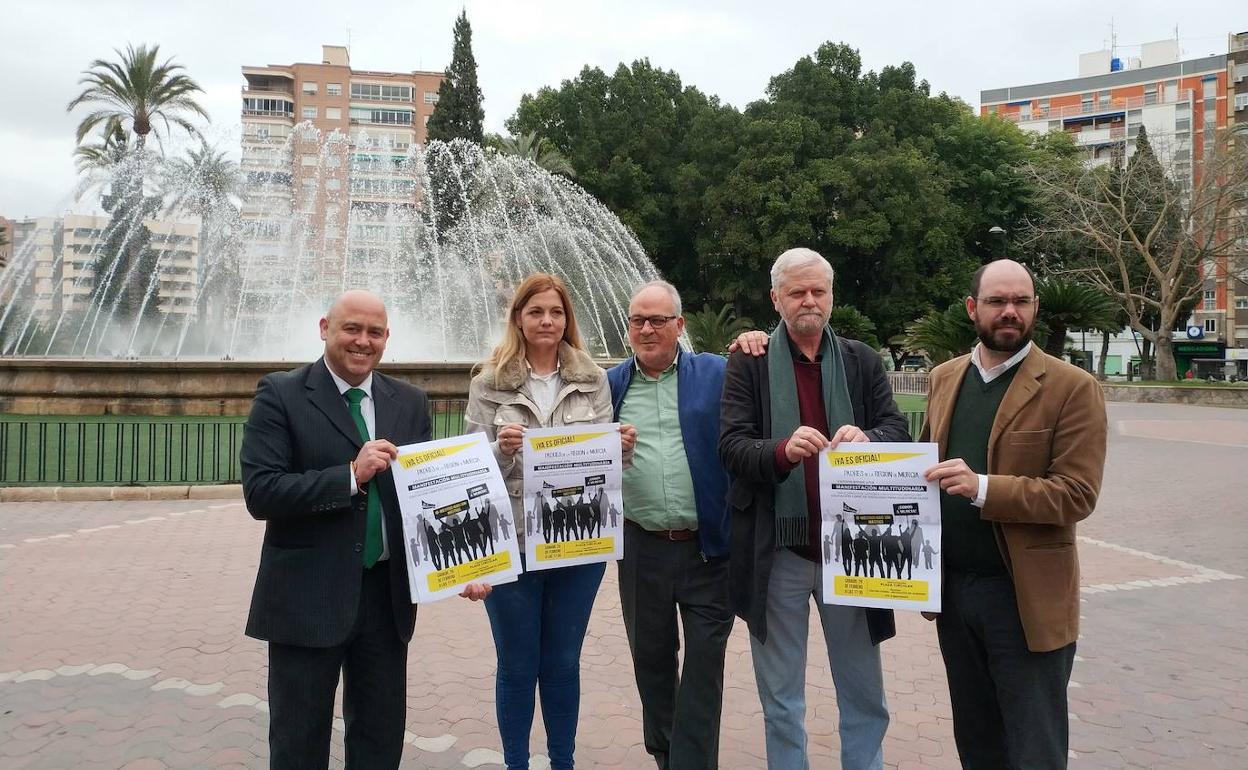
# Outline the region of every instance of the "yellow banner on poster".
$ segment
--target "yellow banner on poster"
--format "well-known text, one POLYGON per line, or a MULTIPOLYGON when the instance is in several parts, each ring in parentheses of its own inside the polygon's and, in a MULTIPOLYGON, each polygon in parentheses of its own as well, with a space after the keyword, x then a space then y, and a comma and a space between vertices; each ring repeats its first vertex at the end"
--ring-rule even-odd
POLYGON ((615 545, 613 536, 580 540, 538 544, 535 549, 538 561, 548 561, 590 556, 598 556, 613 553, 615 545))
POLYGON ((455 454, 469 447, 473 446, 476 442, 467 443, 421 451, 400 455, 397 460, 403 468, 409 470, 420 465, 455 454))
POLYGON ((501 551, 490 556, 481 558, 462 564, 438 571, 430 572, 427 576, 428 587, 431 592, 436 592, 475 580, 511 568, 510 551, 501 551))
POLYGON ((826 455, 831 466, 836 467, 841 467, 874 464, 891 462, 923 456, 923 453, 882 452, 859 452, 847 453, 831 452, 826 455))
POLYGON ((595 432, 593 433, 586 433, 530 438, 529 442, 534 451, 545 451, 594 439, 607 435, 607 432, 595 432))
POLYGON ((929 582, 924 580, 901 580, 895 579, 837 575, 834 582, 835 595, 842 596, 917 602, 926 602, 929 598, 929 582))

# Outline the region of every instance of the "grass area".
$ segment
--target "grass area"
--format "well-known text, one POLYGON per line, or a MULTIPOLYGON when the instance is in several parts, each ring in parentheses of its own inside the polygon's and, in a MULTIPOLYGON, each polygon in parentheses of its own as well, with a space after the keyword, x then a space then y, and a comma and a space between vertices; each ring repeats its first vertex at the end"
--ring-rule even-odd
POLYGON ((1248 381, 1235 382, 1197 380, 1162 381, 1124 381, 1112 380, 1104 381, 1106 385, 1133 387, 1142 387, 1146 386, 1154 387, 1191 388, 1234 388, 1241 389, 1248 388, 1248 381))
POLYGON ((926 408, 926 396, 906 394, 895 394, 895 399, 900 409, 903 413, 916 412, 923 413, 926 408))

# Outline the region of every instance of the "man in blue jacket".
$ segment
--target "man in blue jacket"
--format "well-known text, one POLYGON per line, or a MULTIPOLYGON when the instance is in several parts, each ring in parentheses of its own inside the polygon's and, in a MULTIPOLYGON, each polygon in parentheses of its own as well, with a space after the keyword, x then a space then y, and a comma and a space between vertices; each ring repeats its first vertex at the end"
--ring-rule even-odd
POLYGON ((619 571, 621 604, 643 711, 644 743, 660 769, 717 768, 725 651, 733 623, 728 574, 729 517, 725 502, 729 479, 717 455, 720 403, 726 361, 716 354, 693 354, 679 350, 678 339, 684 329, 679 293, 670 283, 655 280, 635 291, 629 306, 629 339, 635 355, 608 371, 616 420, 638 427, 632 467, 623 473, 625 548, 619 571), (686 641, 683 670, 678 671, 677 609, 686 641))

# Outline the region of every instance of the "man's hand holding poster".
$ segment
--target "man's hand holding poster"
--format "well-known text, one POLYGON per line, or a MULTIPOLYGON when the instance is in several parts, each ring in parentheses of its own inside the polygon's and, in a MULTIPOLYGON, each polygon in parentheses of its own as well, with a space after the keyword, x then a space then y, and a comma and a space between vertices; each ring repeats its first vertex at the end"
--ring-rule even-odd
MULTIPOLYGON (((511 509, 507 492, 485 433, 467 435, 400 447, 392 467, 402 514, 411 597, 414 603, 434 601, 458 594, 468 582, 483 582, 495 585, 515 581, 520 571, 521 562, 512 527, 511 509)), ((390 548, 393 558, 396 552, 393 543, 390 548)))
POLYGON ((524 437, 524 493, 527 570, 536 570, 621 559, 623 553, 621 480, 622 466, 619 424, 612 423, 526 430, 524 437))

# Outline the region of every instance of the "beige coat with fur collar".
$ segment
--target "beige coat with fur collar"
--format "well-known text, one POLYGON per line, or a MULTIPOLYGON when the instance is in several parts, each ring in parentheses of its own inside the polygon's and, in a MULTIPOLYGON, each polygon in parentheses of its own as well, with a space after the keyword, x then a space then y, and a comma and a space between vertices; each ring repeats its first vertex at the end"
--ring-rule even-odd
POLYGON ((510 458, 498 450, 497 431, 505 425, 515 423, 530 427, 551 427, 575 424, 610 423, 613 417, 609 386, 604 371, 585 353, 561 341, 559 349, 560 373, 564 383, 546 420, 527 391, 528 372, 525 360, 519 359, 500 371, 488 365, 471 380, 465 420, 465 433, 484 432, 488 435, 510 496, 512 513, 519 544, 523 549, 525 528, 523 505, 523 466, 520 452, 510 458))

